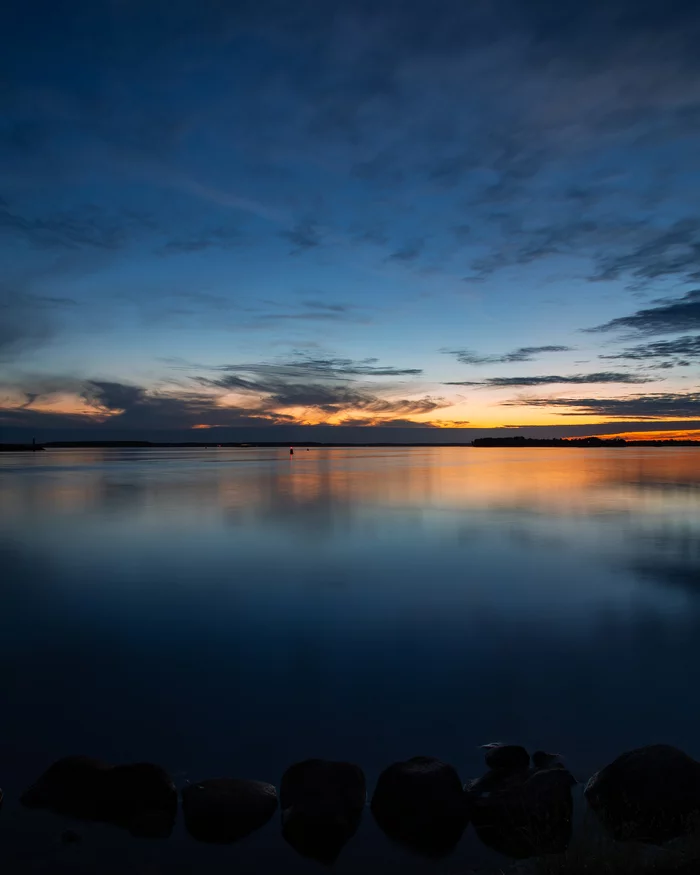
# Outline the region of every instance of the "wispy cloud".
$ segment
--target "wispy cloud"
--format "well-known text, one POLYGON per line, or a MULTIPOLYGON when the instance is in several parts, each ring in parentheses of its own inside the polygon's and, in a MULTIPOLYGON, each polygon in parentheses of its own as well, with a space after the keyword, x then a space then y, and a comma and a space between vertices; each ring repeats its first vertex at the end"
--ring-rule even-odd
POLYGON ((387 256, 389 261, 408 262, 412 262, 418 259, 425 247, 425 242, 424 238, 417 238, 407 242, 387 256))
POLYGON ((195 253, 215 248, 228 249, 241 245, 242 237, 239 229, 219 227, 199 233, 194 236, 173 238, 163 245, 159 251, 164 255, 175 255, 195 253))
MULTIPOLYGON (((223 372, 252 374, 279 379, 292 379, 298 377, 313 378, 333 381, 356 377, 384 377, 419 376, 424 372, 419 368, 405 368, 380 364, 379 359, 372 357, 358 360, 340 357, 318 358, 299 354, 294 359, 280 362, 267 362, 217 365, 209 369, 223 372)), ((197 365, 189 365, 194 368, 202 367, 197 365)))
POLYGON ((674 340, 664 341, 657 341, 625 348, 621 351, 615 354, 599 355, 601 359, 615 360, 648 361, 658 358, 674 360, 662 363, 671 366, 688 366, 688 359, 700 359, 700 335, 687 335, 674 340))
POLYGON ((681 297, 663 302, 654 307, 642 309, 631 315, 614 319, 609 322, 587 330, 591 332, 607 332, 619 330, 625 330, 645 334, 661 334, 687 331, 700 329, 700 290, 693 290, 681 297))
POLYGON ((446 385, 493 388, 533 387, 554 384, 567 384, 578 385, 615 383, 630 384, 639 384, 655 382, 657 378, 618 372, 598 372, 589 374, 559 375, 548 375, 525 377, 495 377, 480 381, 469 381, 447 382, 446 385))
POLYGON ((136 234, 153 225, 148 216, 134 212, 110 213, 94 205, 87 205, 42 216, 27 216, 11 210, 6 204, 0 203, 0 234, 12 235, 24 239, 36 248, 73 249, 83 247, 93 247, 98 249, 115 250, 123 246, 136 234))
POLYGON ((61 314, 72 310, 78 306, 76 301, 70 298, 39 294, 27 291, 0 283, 0 360, 9 359, 30 348, 45 342, 53 336, 56 329, 56 318, 61 314))
POLYGON ((308 219, 299 221, 293 228, 280 231, 279 235, 289 241, 292 245, 292 254, 297 254, 317 247, 321 244, 322 236, 318 225, 315 221, 308 219))
POLYGON ((470 365, 478 365, 528 362, 536 360, 539 355, 546 353, 554 353, 570 351, 570 347, 559 345, 543 345, 545 346, 522 347, 503 354, 481 354, 468 349, 462 349, 442 350, 443 353, 454 356, 460 363, 470 365))
POLYGON ((645 395, 633 395, 621 398, 519 398, 501 402, 503 406, 523 407, 528 406, 555 410, 566 416, 587 416, 596 415, 629 420, 667 420, 700 417, 700 393, 656 393, 645 395))

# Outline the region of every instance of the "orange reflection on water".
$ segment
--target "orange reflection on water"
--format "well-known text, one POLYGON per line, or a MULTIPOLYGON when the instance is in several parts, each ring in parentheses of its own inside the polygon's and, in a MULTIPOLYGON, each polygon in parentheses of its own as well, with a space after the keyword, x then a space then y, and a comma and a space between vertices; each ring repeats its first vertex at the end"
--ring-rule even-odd
POLYGON ((187 519, 234 510, 241 515, 271 514, 277 517, 305 508, 367 506, 420 511, 437 510, 529 508, 537 512, 574 515, 607 512, 643 512, 661 505, 697 512, 700 495, 700 452, 693 448, 584 449, 572 448, 464 448, 378 448, 298 449, 292 458, 285 449, 135 450, 49 451, 20 459, 0 459, 5 468, 14 467, 13 476, 0 477, 0 511, 7 514, 52 509, 75 514, 109 506, 116 512, 187 519))
POLYGON ((344 449, 300 451, 286 465, 274 464, 241 481, 235 465, 222 474, 219 483, 219 499, 223 504, 245 502, 249 508, 278 502, 283 505, 305 505, 323 501, 337 505, 359 504, 420 510, 437 509, 530 507, 545 512, 577 514, 644 509, 658 500, 645 486, 664 484, 669 488, 683 485, 680 501, 696 500, 700 489, 700 457, 695 449, 532 449, 417 448, 386 450, 344 449))

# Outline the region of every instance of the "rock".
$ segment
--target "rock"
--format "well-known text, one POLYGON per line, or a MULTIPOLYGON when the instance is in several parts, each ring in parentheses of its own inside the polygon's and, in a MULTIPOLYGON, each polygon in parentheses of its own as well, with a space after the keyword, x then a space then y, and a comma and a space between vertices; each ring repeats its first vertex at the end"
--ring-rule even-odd
POLYGON ((105 773, 103 804, 106 820, 126 828, 133 834, 145 837, 168 837, 172 830, 177 810, 177 791, 171 777, 160 767, 150 763, 137 763, 114 766, 105 773))
POLYGON ((666 745, 654 745, 633 750, 623 754, 592 777, 586 786, 585 798, 605 828, 619 841, 637 841, 652 844, 659 844, 693 831, 700 811, 700 763, 676 748, 666 745))
POLYGON ((21 798, 21 803, 27 807, 49 809, 55 813, 86 820, 108 822, 128 829, 132 834, 147 837, 167 837, 172 830, 177 808, 177 792, 171 779, 163 769, 150 763, 141 763, 113 766, 99 760, 82 756, 73 756, 56 761, 21 798))
POLYGON ((403 762, 398 762, 385 769, 380 776, 371 803, 373 814, 379 826, 389 838, 419 853, 433 857, 445 856, 456 846, 468 822, 468 807, 459 776, 452 766, 431 757, 416 757, 403 762))
POLYGON ((537 750, 532 755, 532 763, 534 768, 538 770, 543 770, 553 768, 565 768, 558 755, 537 750))
POLYGON ((186 828, 192 837, 200 841, 216 843, 231 843, 243 838, 261 827, 270 820, 277 808, 277 793, 274 786, 258 781, 222 778, 208 780, 186 786, 182 791, 182 805, 186 828))
POLYGON ((488 768, 494 770, 503 770, 509 772, 513 772, 521 770, 527 770, 530 766, 530 756, 528 752, 524 747, 517 745, 495 743, 482 746, 486 751, 485 758, 485 762, 488 768))
POLYGON ((563 766, 547 769, 532 769, 514 774, 490 785, 486 793, 473 800, 471 810, 471 818, 478 836, 483 843, 505 855, 517 859, 564 852, 568 847, 572 836, 573 804, 571 789, 577 782, 563 766))
POLYGON ((366 786, 363 771, 355 764, 312 759, 291 766, 283 776, 280 789, 280 803, 282 810, 282 831, 285 839, 299 854, 327 864, 333 863, 346 843, 355 833, 359 825, 366 801, 366 786))
POLYGON ((101 820, 100 806, 103 793, 104 774, 110 769, 110 765, 100 760, 84 756, 71 756, 59 760, 49 767, 38 780, 23 795, 20 800, 23 805, 30 808, 48 809, 60 814, 90 820, 101 820))

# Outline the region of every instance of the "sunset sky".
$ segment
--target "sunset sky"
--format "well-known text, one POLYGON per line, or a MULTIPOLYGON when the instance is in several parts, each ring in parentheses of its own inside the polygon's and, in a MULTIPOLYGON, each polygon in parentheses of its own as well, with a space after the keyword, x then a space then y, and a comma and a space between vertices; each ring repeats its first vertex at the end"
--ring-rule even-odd
POLYGON ((204 440, 208 428, 221 439, 332 438, 344 429, 298 430, 299 425, 390 426, 396 440, 446 439, 442 427, 457 426, 467 438, 508 428, 527 435, 700 433, 700 4, 678 0, 613 0, 573 3, 550 0, 238 0, 73 0, 69 3, 10 0, 0 26, 0 440, 123 437, 204 440))

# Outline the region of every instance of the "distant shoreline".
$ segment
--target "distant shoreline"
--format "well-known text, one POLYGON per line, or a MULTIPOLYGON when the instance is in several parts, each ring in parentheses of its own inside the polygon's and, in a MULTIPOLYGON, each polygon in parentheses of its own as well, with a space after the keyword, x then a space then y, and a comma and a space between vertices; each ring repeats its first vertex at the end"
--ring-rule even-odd
POLYGON ((470 442, 453 443, 425 442, 406 443, 402 442, 318 442, 310 441, 294 443, 266 441, 248 442, 161 442, 139 441, 56 441, 33 444, 9 443, 0 445, 0 452, 31 452, 55 449, 172 449, 178 448, 205 449, 232 448, 283 448, 292 447, 300 449, 327 448, 435 448, 453 447, 458 448, 530 448, 553 447, 582 448, 673 447, 700 447, 700 441, 686 440, 650 440, 628 441, 621 439, 582 438, 536 439, 517 437, 502 438, 480 438, 470 442))

